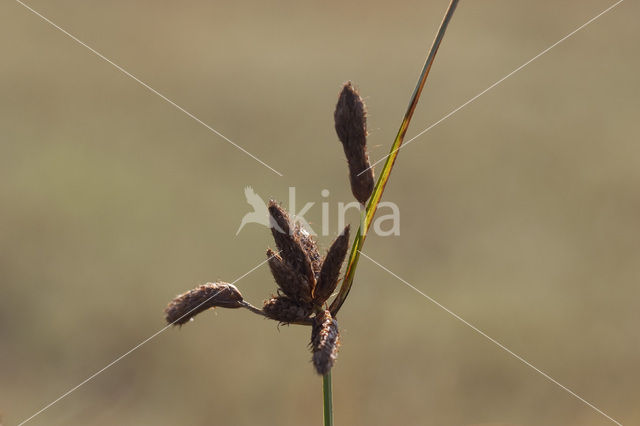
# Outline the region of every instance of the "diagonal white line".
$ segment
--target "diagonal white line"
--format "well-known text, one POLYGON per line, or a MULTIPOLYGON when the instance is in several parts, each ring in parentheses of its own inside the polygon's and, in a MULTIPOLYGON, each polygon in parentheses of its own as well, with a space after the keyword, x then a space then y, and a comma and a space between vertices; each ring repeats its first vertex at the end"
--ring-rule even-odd
POLYGON ((585 23, 574 30, 521 65, 488 87, 432 124, 404 143, 399 147, 370 165, 367 169, 363 170, 359 175, 381 162, 399 150, 405 147, 415 140, 435 127, 497 86, 557 46, 605 14, 613 9, 625 0, 620 0, 615 3, 592 18, 585 23))
POLYGON ((525 359, 511 350, 495 339, 490 336, 449 309, 402 278, 364 253, 359 251, 361 255, 365 257, 382 269, 387 272, 424 297, 470 328, 496 345, 515 358, 534 370, 548 380, 561 388, 594 410, 614 423, 621 426, 623 425, 614 419, 567 387, 563 385, 543 371, 536 367, 525 359))
POLYGON ((49 19, 20 0, 15 1, 43 20, 69 37, 73 40, 116 68, 124 74, 132 79, 176 108, 209 130, 235 147, 261 164, 280 176, 284 175, 278 171, 215 129, 167 97, 120 66, 70 33, 53 22, 49 19))
MULTIPOLYGON (((29 417, 21 422, 18 426, 21 426, 28 422, 51 407, 55 404, 69 395, 85 384, 93 379, 118 362, 165 331, 186 316, 216 296, 220 292, 217 292, 210 297, 187 312, 171 323, 161 329, 112 361, 108 364, 91 375, 77 385, 73 387, 51 402, 29 417)), ((274 255, 266 259, 238 278, 231 283, 233 285, 266 263, 274 256, 278 253, 275 253, 274 255)))

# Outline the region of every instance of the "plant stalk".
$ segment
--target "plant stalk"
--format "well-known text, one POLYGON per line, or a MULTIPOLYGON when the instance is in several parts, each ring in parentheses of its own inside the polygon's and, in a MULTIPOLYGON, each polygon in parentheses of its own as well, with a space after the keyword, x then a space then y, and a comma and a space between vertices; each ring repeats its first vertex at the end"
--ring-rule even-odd
POLYGON ((323 400, 324 426, 333 426, 333 421, 332 398, 332 388, 331 371, 323 376, 323 400))
POLYGON ((430 49, 399 129, 367 205, 364 219, 361 223, 353 244, 344 278, 339 292, 329 308, 334 318, 345 301, 352 286, 355 273, 363 244, 375 214, 406 133, 437 52, 459 0, 451 0, 433 43, 430 49))

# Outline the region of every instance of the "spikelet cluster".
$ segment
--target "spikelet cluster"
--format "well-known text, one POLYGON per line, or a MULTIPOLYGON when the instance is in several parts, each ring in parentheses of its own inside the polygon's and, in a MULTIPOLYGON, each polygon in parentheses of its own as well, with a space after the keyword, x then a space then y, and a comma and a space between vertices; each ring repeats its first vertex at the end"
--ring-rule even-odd
POLYGON ((298 323, 312 325, 312 333, 313 363, 318 373, 325 374, 331 367, 337 355, 337 323, 333 318, 331 327, 336 328, 327 335, 323 330, 330 325, 321 326, 327 321, 319 319, 327 316, 325 305, 335 290, 339 281, 340 271, 349 247, 349 226, 334 240, 325 257, 321 256, 316 242, 311 235, 298 224, 292 222, 287 212, 276 202, 270 201, 268 208, 270 217, 271 230, 278 251, 267 249, 267 259, 271 272, 278 287, 277 293, 266 300, 261 310, 255 308, 245 301, 236 287, 229 283, 221 282, 204 284, 176 297, 165 309, 165 318, 169 324, 182 325, 198 314, 214 307, 237 308, 244 307, 284 324, 298 323), (334 349, 329 350, 327 344, 334 349))
MULTIPOLYGON (((311 342, 312 362, 319 375, 327 374, 333 366, 337 357, 340 338, 336 319, 327 308, 327 301, 333 294, 340 280, 340 274, 349 246, 350 226, 345 227, 341 234, 334 240, 325 256, 321 255, 315 240, 301 225, 292 221, 287 211, 274 201, 270 201, 268 207, 270 226, 276 249, 267 249, 267 261, 278 290, 265 301, 261 309, 249 304, 234 285, 224 282, 206 283, 178 296, 165 307, 165 318, 168 324, 182 325, 206 310, 217 307, 230 308, 244 308, 283 324, 302 324, 311 326, 311 342)), ((367 133, 367 116, 365 103, 350 81, 342 87, 334 113, 335 129, 347 159, 351 189, 355 198, 363 205, 370 197, 374 187, 374 175, 369 163, 366 143, 367 133)))
POLYGON ((268 317, 283 323, 301 322, 310 321, 310 317, 313 312, 320 310, 337 286, 340 270, 345 258, 349 242, 349 225, 335 241, 324 258, 319 254, 317 245, 313 237, 298 224, 293 224, 286 210, 272 200, 268 206, 271 222, 271 229, 278 251, 267 250, 268 263, 275 281, 278 286, 278 293, 265 302, 263 310, 268 317))

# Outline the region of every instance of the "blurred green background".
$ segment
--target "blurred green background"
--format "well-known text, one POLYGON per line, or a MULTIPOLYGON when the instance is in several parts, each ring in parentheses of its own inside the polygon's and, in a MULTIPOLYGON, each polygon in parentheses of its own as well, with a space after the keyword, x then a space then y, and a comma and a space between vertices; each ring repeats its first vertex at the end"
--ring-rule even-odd
MULTIPOLYGON (((337 203, 351 201, 344 158, 333 129, 332 113, 341 83, 352 78, 369 105, 369 148, 373 161, 387 153, 447 1, 363 2, 155 2, 31 1, 30 5, 284 174, 277 176, 19 5, 10 1, 0 3, 0 407, 5 425, 17 424, 164 326, 162 310, 172 297, 200 283, 220 279, 232 281, 262 261, 272 238, 264 227, 249 225, 234 237, 242 216, 249 211, 242 189, 249 184, 262 196, 287 201, 288 187, 295 185, 299 202, 316 201, 307 218, 318 224, 322 189, 330 190, 332 236, 319 238, 325 248, 337 231, 337 203)), ((369 238, 366 253, 624 424, 639 424, 640 186, 638 50, 640 5, 627 1, 402 150, 384 197, 401 208, 401 236, 369 238)), ((363 258, 351 294, 340 315, 343 346, 333 373, 337 425, 605 425, 611 422, 363 258)), ((32 425, 316 425, 321 423, 321 379, 313 372, 307 347, 309 329, 276 325, 246 312, 220 310, 203 314, 193 323, 161 334, 31 421, 32 425)), ((613 3, 609 1, 501 1, 462 1, 440 51, 408 136, 414 135, 613 3)), ((258 305, 276 289, 266 266, 237 282, 246 298, 258 305)))

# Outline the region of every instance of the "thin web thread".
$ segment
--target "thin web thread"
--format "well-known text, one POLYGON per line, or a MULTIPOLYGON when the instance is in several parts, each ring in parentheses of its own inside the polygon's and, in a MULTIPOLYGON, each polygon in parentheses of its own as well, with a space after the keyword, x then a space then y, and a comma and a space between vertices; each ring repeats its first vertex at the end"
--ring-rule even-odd
POLYGON ((284 175, 241 146, 234 142, 211 126, 200 119, 161 93, 129 72, 125 69, 108 58, 82 41, 41 14, 20 0, 15 1, 69 37, 76 42, 89 50, 97 56, 113 66, 124 74, 132 79, 176 108, 185 114, 235 147, 261 164, 280 176, 284 175))
MULTIPOLYGON (((104 367, 94 373, 77 385, 73 387, 54 400, 26 419, 21 422, 18 426, 22 426, 60 401, 105 371, 109 368, 159 335, 186 316, 203 305, 226 289, 222 289, 218 292, 217 292, 171 323, 167 325, 158 331, 115 359, 104 367)), ((247 272, 232 282, 233 285, 269 261, 276 253, 247 272)))
POLYGON ((512 356, 526 365, 582 402, 600 414, 616 424, 622 426, 622 424, 583 398, 567 387, 560 383, 552 377, 532 364, 528 361, 508 348, 498 341, 487 334, 452 311, 405 280, 361 251, 360 254, 385 271, 390 274, 421 295, 470 328, 496 345, 512 356))

